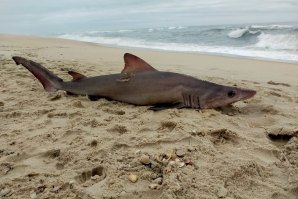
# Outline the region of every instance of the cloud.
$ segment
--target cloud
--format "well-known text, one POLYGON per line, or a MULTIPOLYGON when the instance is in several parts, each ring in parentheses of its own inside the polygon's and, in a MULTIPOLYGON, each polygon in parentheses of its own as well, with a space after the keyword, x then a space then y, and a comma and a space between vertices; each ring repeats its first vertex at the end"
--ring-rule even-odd
POLYGON ((168 25, 198 25, 232 23, 250 23, 280 21, 291 21, 298 20, 298 5, 297 0, 251 0, 247 1, 231 0, 162 0, 141 1, 137 0, 125 0, 121 1, 117 0, 83 0, 55 0, 51 1, 29 0, 24 1, 16 0, 0 0, 1 7, 0 8, 0 32, 11 32, 9 31, 28 32, 51 32, 58 29, 62 31, 78 31, 85 28, 92 29, 123 28, 123 26, 132 28, 134 27, 155 25, 159 26, 168 25))

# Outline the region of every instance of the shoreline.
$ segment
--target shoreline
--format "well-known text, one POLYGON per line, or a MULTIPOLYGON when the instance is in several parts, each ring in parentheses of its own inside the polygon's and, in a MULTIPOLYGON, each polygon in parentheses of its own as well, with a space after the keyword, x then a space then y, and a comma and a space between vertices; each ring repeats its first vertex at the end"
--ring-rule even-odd
POLYGON ((261 198, 265 199, 280 198, 296 198, 298 189, 298 131, 297 127, 298 103, 298 64, 285 63, 190 53, 164 52, 140 49, 103 47, 96 44, 71 40, 25 36, 0 35, 0 69, 0 188, 1 196, 19 199, 24 198, 133 198, 158 199, 183 198, 261 198), (252 99, 238 102, 230 106, 217 109, 196 110, 192 109, 170 109, 158 112, 149 111, 147 106, 138 106, 102 99, 92 102, 85 96, 71 96, 62 91, 46 92, 38 81, 30 72, 20 65, 16 65, 10 57, 18 55, 38 62, 64 80, 72 80, 66 71, 73 70, 87 76, 93 76, 118 73, 124 68, 123 57, 124 52, 135 54, 159 70, 181 73, 212 82, 257 90, 257 94, 252 99))
MULTIPOLYGON (((277 59, 265 58, 261 57, 257 57, 247 56, 243 55, 229 54, 210 52, 190 51, 183 51, 167 50, 142 47, 122 46, 118 46, 116 45, 91 42, 78 40, 71 39, 67 39, 65 40, 76 41, 84 42, 101 46, 102 47, 114 48, 125 49, 140 50, 144 50, 160 52, 168 52, 177 53, 194 54, 214 56, 223 57, 237 58, 251 60, 263 61, 274 62, 290 64, 298 64, 298 61, 285 60, 277 59)), ((48 38, 53 38, 64 39, 66 38, 54 37, 45 37, 48 38)))
POLYGON ((251 60, 266 61, 277 62, 281 63, 298 64, 298 61, 288 60, 276 59, 261 57, 257 57, 245 55, 239 55, 235 54, 210 52, 196 51, 188 51, 168 50, 154 48, 144 47, 124 46, 121 46, 117 45, 100 43, 85 41, 81 40, 69 39, 65 38, 57 37, 46 36, 45 38, 53 38, 64 39, 72 41, 77 41, 89 43, 98 45, 104 47, 116 48, 123 49, 144 50, 161 52, 165 52, 184 53, 196 54, 205 55, 216 56, 225 57, 238 58, 251 60))
POLYGON ((112 48, 125 49, 140 50, 144 50, 160 52, 166 52, 194 54, 205 55, 214 56, 225 57, 236 58, 252 60, 263 61, 264 61, 293 64, 298 64, 298 61, 288 60, 276 59, 261 57, 257 57, 246 55, 240 55, 232 54, 226 53, 228 54, 222 53, 211 52, 193 51, 189 51, 167 50, 154 48, 144 47, 123 46, 116 45, 112 44, 108 44, 92 42, 79 40, 72 39, 62 38, 58 36, 42 35, 33 35, 27 34, 29 35, 13 34, 4 34, 0 33, 0 35, 23 36, 42 38, 57 39, 67 40, 81 42, 88 43, 96 45, 103 47, 112 48))

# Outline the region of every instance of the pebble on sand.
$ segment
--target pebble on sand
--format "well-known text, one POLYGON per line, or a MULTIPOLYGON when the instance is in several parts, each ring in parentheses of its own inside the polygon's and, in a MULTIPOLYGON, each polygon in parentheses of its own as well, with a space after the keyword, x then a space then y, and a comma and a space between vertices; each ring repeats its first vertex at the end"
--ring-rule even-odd
POLYGON ((137 182, 138 178, 138 176, 134 174, 130 174, 128 177, 129 180, 133 183, 137 182))
POLYGON ((153 179, 153 184, 156 184, 161 185, 163 181, 163 178, 161 177, 156 178, 154 181, 153 179))
POLYGON ((140 159, 140 162, 145 165, 146 165, 150 164, 151 160, 150 162, 150 157, 147 155, 142 155, 140 159))

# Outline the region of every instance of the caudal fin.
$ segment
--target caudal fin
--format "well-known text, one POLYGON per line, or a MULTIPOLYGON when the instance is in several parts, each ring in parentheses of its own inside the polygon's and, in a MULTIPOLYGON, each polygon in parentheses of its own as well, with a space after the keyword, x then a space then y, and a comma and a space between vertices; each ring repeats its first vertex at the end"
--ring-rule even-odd
POLYGON ((58 90, 61 88, 61 82, 63 82, 63 80, 54 74, 50 71, 43 67, 42 65, 30 60, 28 60, 22 57, 16 56, 12 57, 12 58, 18 66, 20 64, 22 65, 30 71, 41 83, 46 91, 51 92, 58 90))

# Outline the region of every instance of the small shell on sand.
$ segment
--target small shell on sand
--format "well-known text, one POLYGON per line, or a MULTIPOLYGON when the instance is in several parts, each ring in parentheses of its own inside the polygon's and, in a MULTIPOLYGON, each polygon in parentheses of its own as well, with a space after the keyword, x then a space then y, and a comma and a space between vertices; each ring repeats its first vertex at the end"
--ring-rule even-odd
POLYGON ((150 162, 150 157, 147 155, 142 155, 140 159, 140 162, 145 165, 146 165, 150 164, 151 160, 150 162))
POLYGON ((128 177, 129 180, 134 183, 138 180, 138 176, 133 174, 130 174, 128 177))
POLYGON ((156 184, 161 185, 163 181, 163 178, 161 177, 159 177, 152 181, 154 183, 152 184, 156 184))
POLYGON ((137 155, 140 155, 141 154, 141 150, 139 150, 135 151, 136 156, 137 155))
POLYGON ((167 153, 166 154, 166 159, 171 160, 175 160, 177 157, 175 150, 172 150, 167 153))
POLYGON ((178 149, 176 150, 176 154, 178 157, 182 157, 185 156, 186 152, 186 150, 182 149, 178 149))
POLYGON ((175 159, 176 164, 179 168, 183 168, 181 167, 185 166, 185 162, 182 161, 178 158, 175 159))
POLYGON ((149 185, 149 188, 152 189, 160 189, 161 186, 158 184, 153 183, 149 185))

